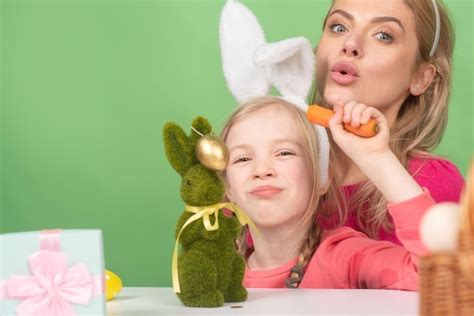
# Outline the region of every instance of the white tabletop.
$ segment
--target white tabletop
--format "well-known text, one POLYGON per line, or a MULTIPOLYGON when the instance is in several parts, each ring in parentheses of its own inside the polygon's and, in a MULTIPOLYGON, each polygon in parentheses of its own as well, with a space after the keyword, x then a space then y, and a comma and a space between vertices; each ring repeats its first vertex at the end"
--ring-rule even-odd
POLYGON ((341 315, 418 315, 418 293, 413 292, 386 290, 341 290, 319 289, 249 289, 249 295, 247 301, 239 303, 225 303, 223 307, 215 308, 187 308, 178 299, 171 288, 126 287, 114 300, 107 302, 107 315, 111 316, 134 315, 152 316, 161 315, 214 315, 218 314, 227 315, 341 315))

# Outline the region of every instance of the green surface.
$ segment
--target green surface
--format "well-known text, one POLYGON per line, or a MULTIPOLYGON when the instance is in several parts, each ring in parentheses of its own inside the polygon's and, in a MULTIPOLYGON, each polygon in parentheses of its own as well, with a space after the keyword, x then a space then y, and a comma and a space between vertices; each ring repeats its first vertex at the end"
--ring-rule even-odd
MULTIPOLYGON (((103 229, 107 268, 120 275, 126 286, 171 286, 170 268, 174 227, 183 207, 179 194, 180 178, 168 164, 164 155, 161 132, 165 121, 172 120, 183 126, 190 125, 194 116, 203 115, 219 130, 236 103, 226 88, 221 68, 218 41, 218 20, 223 1, 182 1, 140 0, 118 1, 2 0, 0 8, 1 45, 0 94, 0 160, 1 189, 0 194, 0 228, 2 232, 33 230, 48 228, 99 228, 103 229)), ((453 90, 448 129, 437 151, 455 162, 464 174, 474 146, 473 123, 473 3, 469 0, 447 0, 457 28, 453 90)), ((270 41, 298 35, 306 36, 315 44, 330 0, 246 0, 245 4, 257 15, 270 41)))

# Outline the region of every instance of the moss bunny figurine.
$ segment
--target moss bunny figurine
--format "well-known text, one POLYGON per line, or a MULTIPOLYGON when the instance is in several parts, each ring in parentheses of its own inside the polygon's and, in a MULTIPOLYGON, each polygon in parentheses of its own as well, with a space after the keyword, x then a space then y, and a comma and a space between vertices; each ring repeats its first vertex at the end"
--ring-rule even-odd
POLYGON ((172 166, 182 178, 181 187, 181 197, 186 205, 186 209, 179 219, 176 228, 176 238, 182 246, 182 251, 178 257, 174 251, 177 262, 176 272, 173 276, 173 283, 178 297, 184 305, 192 307, 215 307, 222 306, 224 302, 238 302, 247 300, 247 292, 242 283, 245 266, 243 258, 236 251, 234 242, 241 229, 239 219, 234 216, 227 216, 222 213, 222 202, 224 195, 224 186, 223 182, 216 172, 203 165, 199 151, 196 155, 196 144, 200 138, 207 136, 211 133, 212 129, 206 118, 198 117, 192 121, 192 130, 189 138, 185 133, 182 128, 172 122, 167 123, 163 129, 164 145, 167 158, 172 166), (208 212, 211 208, 215 210, 212 214, 208 212))

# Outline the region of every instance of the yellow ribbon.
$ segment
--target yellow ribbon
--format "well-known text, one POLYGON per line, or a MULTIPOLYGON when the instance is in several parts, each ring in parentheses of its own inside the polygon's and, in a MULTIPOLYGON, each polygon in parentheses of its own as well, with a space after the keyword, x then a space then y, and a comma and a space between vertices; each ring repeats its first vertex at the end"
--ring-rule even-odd
POLYGON ((185 210, 194 213, 184 224, 181 228, 176 240, 173 253, 172 262, 172 276, 173 288, 175 293, 180 293, 180 289, 178 271, 178 251, 180 235, 187 226, 200 218, 203 218, 203 223, 206 230, 211 231, 217 230, 219 228, 218 219, 218 210, 225 208, 231 210, 235 214, 241 225, 249 225, 252 231, 259 235, 259 232, 252 220, 236 205, 232 203, 218 203, 207 206, 192 206, 186 205, 185 210), (215 216, 215 223, 212 225, 209 218, 213 215, 215 216))

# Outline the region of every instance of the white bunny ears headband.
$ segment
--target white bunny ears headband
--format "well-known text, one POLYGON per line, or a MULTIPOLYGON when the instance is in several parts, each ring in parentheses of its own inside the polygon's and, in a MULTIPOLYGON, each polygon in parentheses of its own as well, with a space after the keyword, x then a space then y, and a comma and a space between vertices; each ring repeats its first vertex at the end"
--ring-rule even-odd
MULTIPOLYGON (((267 43, 262 29, 253 13, 237 0, 228 0, 221 13, 220 24, 220 45, 224 74, 229 88, 234 97, 240 102, 247 100, 254 97, 267 95, 272 85, 281 93, 283 99, 287 100, 301 108, 306 112, 308 106, 305 101, 310 91, 314 70, 314 56, 310 42, 306 38, 300 37, 292 38, 273 43, 267 43)), ((329 147, 328 135, 324 127, 314 125, 318 135, 319 151, 319 167, 320 181, 323 186, 328 183, 329 147)))

